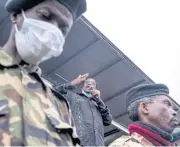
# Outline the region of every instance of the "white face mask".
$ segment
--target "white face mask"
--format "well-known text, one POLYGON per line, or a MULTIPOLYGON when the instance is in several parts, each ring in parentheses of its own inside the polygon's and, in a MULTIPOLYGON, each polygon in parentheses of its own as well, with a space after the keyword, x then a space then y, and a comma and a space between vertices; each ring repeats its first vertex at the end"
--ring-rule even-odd
POLYGON ((57 57, 61 54, 63 50, 63 46, 65 42, 65 38, 63 35, 61 30, 57 27, 56 26, 46 22, 34 19, 28 18, 26 18, 26 17, 23 11, 22 10, 22 14, 24 18, 24 21, 20 30, 18 30, 17 25, 15 26, 16 30, 15 38, 16 42, 16 46, 19 53, 19 54, 24 61, 30 64, 38 64, 53 57, 57 57))

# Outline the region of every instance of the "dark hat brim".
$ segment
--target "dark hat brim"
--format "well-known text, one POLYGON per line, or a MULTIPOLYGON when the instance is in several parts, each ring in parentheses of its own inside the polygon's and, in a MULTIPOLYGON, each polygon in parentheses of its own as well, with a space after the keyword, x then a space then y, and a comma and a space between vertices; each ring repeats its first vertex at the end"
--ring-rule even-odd
MULTIPOLYGON (((5 5, 6 10, 10 13, 15 12, 20 12, 21 10, 22 9, 26 11, 26 10, 31 8, 35 6, 44 1, 46 0, 8 0, 5 5)), ((69 9, 69 10, 72 14, 75 21, 77 19, 86 11, 87 7, 86 0, 56 0, 59 2, 69 9)))
POLYGON ((167 86, 163 84, 156 84, 152 83, 154 84, 145 84, 136 86, 129 90, 126 96, 126 105, 127 107, 132 103, 138 100, 142 99, 146 97, 150 97, 158 95, 165 95, 169 97, 169 90, 167 86))

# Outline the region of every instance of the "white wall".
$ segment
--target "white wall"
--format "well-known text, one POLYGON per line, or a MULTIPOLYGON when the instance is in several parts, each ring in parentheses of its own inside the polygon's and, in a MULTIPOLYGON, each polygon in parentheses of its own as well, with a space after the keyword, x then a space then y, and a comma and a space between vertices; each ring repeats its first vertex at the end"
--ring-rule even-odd
POLYGON ((148 0, 150 1, 144 0, 87 0, 88 4, 88 10, 85 16, 92 23, 133 61, 136 65, 140 67, 148 76, 156 82, 166 83, 170 88, 171 96, 180 104, 180 62, 180 0, 148 0))

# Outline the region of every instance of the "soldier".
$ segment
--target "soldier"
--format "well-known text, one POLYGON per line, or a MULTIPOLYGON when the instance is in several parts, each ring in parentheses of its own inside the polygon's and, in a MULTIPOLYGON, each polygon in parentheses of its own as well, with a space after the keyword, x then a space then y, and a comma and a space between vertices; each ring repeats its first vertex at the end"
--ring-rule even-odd
POLYGON ((125 136, 121 137, 113 142, 110 146, 128 146, 133 147, 137 146, 141 147, 146 146, 170 146, 171 144, 172 136, 171 134, 173 130, 178 124, 177 119, 177 115, 176 111, 174 111, 172 102, 169 97, 169 91, 168 87, 162 84, 149 84, 145 85, 141 85, 133 88, 128 92, 127 97, 127 102, 126 100, 129 116, 133 123, 128 126, 128 128, 130 136, 125 136))
POLYGON ((8 0, 5 7, 10 14, 10 18, 12 22, 12 27, 10 36, 7 42, 0 51, 0 106, 0 146, 7 146, 70 146, 75 145, 80 142, 76 135, 76 131, 72 119, 71 113, 67 101, 60 94, 55 91, 50 89, 43 81, 41 77, 41 71, 38 67, 38 64, 54 56, 60 55, 63 49, 64 40, 73 24, 86 10, 86 4, 85 0, 8 0))
POLYGON ((65 95, 70 105, 75 122, 77 130, 77 133, 81 141, 81 145, 84 146, 104 146, 104 126, 107 126, 111 124, 112 118, 112 117, 109 110, 102 100, 100 95, 100 91, 97 89, 97 85, 95 80, 91 78, 88 78, 89 73, 84 75, 80 75, 75 79, 69 83, 57 86, 56 89, 60 92, 65 95), (83 85, 81 91, 81 93, 77 93, 73 91, 81 84, 83 85))

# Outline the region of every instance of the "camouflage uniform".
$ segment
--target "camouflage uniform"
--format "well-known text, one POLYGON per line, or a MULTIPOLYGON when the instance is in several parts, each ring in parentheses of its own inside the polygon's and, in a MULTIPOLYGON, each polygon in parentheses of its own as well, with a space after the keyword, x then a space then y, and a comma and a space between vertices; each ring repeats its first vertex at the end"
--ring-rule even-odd
POLYGON ((150 146, 154 146, 152 143, 145 138, 139 134, 134 132, 134 133, 131 134, 131 136, 123 136, 117 139, 112 143, 108 146, 110 147, 141 147, 150 146))
POLYGON ((0 51, 0 146, 9 146, 14 145, 21 146, 19 145, 36 146, 70 146, 75 144, 80 141, 77 138, 76 132, 69 109, 68 105, 65 99, 58 93, 48 88, 36 72, 30 72, 30 68, 25 64, 21 65, 16 65, 12 62, 12 58, 5 53, 4 51, 0 51))

